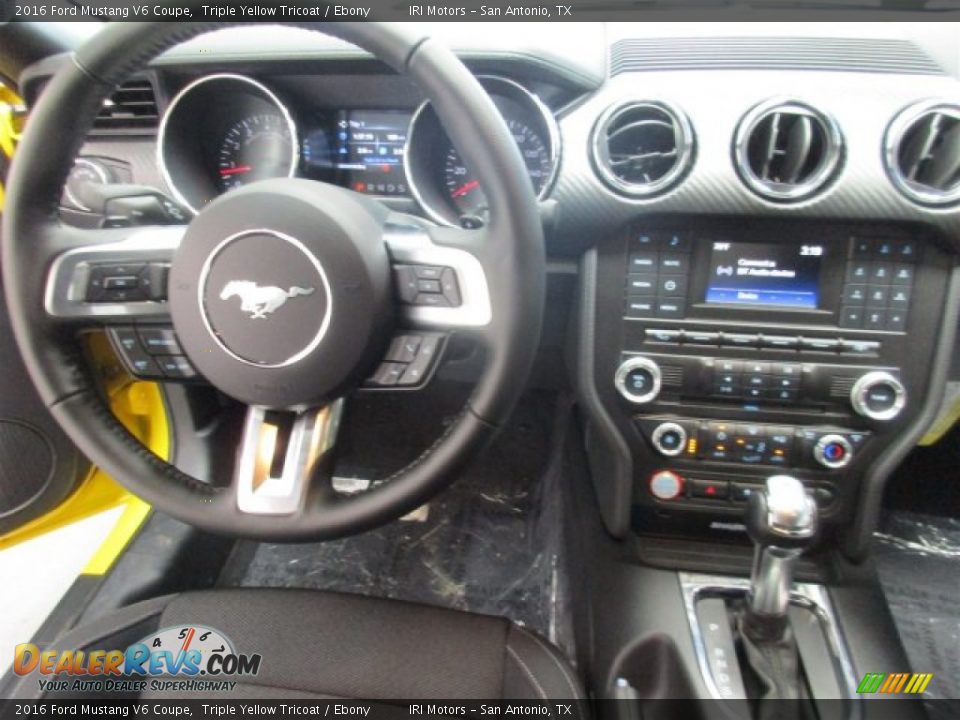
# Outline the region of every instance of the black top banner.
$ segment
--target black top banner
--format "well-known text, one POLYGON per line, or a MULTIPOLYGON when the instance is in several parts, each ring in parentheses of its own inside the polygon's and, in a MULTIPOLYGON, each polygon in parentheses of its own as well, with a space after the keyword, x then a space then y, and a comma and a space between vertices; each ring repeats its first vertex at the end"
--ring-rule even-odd
POLYGON ((395 0, 345 0, 341 2, 323 2, 316 0, 165 0, 158 2, 122 0, 0 0, 0 21, 48 21, 71 22, 109 21, 199 21, 222 20, 236 22, 341 21, 444 22, 549 21, 791 21, 814 20, 859 21, 876 20, 943 21, 960 19, 960 0, 906 0, 866 2, 862 0, 641 0, 516 0, 449 0, 442 2, 395 0))

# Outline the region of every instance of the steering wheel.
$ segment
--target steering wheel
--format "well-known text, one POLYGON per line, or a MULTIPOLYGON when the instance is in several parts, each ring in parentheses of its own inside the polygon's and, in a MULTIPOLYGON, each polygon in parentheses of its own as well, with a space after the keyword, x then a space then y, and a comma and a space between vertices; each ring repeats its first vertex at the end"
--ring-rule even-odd
POLYGON ((3 223, 2 271, 7 301, 17 341, 40 395, 55 418, 82 452, 136 495, 181 520, 213 532, 269 541, 311 541, 353 534, 404 515, 444 488, 505 422, 529 374, 539 336, 544 299, 545 255, 536 199, 515 142, 490 98, 456 56, 436 41, 402 26, 367 23, 286 23, 326 33, 361 47, 413 80, 432 103, 445 129, 481 182, 490 207, 490 223, 480 229, 439 228, 413 216, 393 212, 371 199, 332 185, 299 179, 266 179, 211 201, 187 226, 80 229, 59 222, 58 199, 71 165, 102 103, 120 82, 174 45, 219 27, 224 23, 118 23, 107 26, 72 56, 49 82, 32 112, 10 173, 3 223), (208 383, 249 406, 230 482, 217 485, 185 474, 147 450, 114 419, 85 363, 80 339, 83 332, 121 322, 171 320, 186 356, 208 383), (485 349, 485 367, 465 407, 431 448, 394 476, 363 493, 347 495, 334 491, 328 467, 343 401, 384 359, 395 327, 439 338, 455 333, 472 337, 485 349), (84 292, 92 269, 99 263, 149 263, 170 260, 169 302, 87 302, 84 292), (443 308, 404 304, 396 297, 393 269, 396 265, 448 268, 458 286, 460 301, 443 308), (269 297, 279 286, 286 298, 269 297), (249 284, 267 293, 250 295, 249 284))

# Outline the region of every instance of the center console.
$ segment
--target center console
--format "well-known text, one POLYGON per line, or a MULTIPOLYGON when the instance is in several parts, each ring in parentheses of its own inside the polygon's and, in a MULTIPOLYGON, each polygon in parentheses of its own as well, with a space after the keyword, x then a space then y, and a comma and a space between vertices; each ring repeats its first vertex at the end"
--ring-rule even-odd
MULTIPOLYGON (((631 523, 639 532, 713 534, 740 531, 744 503, 769 475, 787 471, 799 478, 816 500, 825 526, 837 526, 856 504, 861 477, 889 443, 917 416, 924 397, 940 320, 951 261, 932 238, 909 227, 716 220, 677 224, 642 222, 625 228, 596 249, 592 294, 592 380, 599 407, 618 443, 588 442, 590 454, 629 452, 631 523)), ((616 467, 614 458, 592 458, 603 466, 616 467)))

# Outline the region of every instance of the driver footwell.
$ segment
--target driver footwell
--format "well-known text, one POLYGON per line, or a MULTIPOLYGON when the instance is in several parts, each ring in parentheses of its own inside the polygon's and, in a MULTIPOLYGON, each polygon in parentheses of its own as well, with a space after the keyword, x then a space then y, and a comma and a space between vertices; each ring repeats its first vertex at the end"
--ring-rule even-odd
MULTIPOLYGON (((881 532, 876 534, 874 550, 880 579, 901 639, 914 672, 930 672, 935 675, 926 690, 925 697, 932 699, 960 699, 960 606, 957 599, 960 594, 960 519, 897 511, 885 517, 881 532)), ((953 704, 931 703, 928 707, 931 720, 945 720, 956 717, 957 706, 953 704)))
MULTIPOLYGON (((563 405, 552 394, 532 392, 522 398, 509 424, 482 456, 451 487, 409 518, 354 537, 322 543, 301 544, 239 543, 221 578, 221 584, 251 587, 289 587, 331 590, 406 600, 479 613, 504 616, 543 635, 573 657, 572 628, 567 597, 568 579, 562 547, 562 489, 559 453, 550 451, 559 445, 558 405, 563 405)), ((351 407, 341 434, 341 454, 334 474, 339 477, 373 479, 386 477, 409 459, 382 447, 371 453, 371 443, 400 447, 426 446, 460 408, 463 400, 445 392, 426 404, 389 398, 362 400, 351 407), (373 456, 381 463, 376 468, 367 464, 373 456)))

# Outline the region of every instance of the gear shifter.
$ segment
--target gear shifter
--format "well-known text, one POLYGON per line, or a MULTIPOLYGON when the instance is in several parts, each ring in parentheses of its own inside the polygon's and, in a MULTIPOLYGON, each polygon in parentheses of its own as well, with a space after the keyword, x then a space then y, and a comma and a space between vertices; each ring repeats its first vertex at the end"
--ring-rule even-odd
POLYGON ((755 550, 744 630, 756 640, 775 640, 782 636, 787 624, 787 613, 795 563, 801 554, 813 543, 817 527, 817 509, 814 500, 807 495, 801 482, 792 476, 778 475, 769 478, 763 491, 753 494, 749 500, 746 522, 748 533, 755 545, 755 550))

